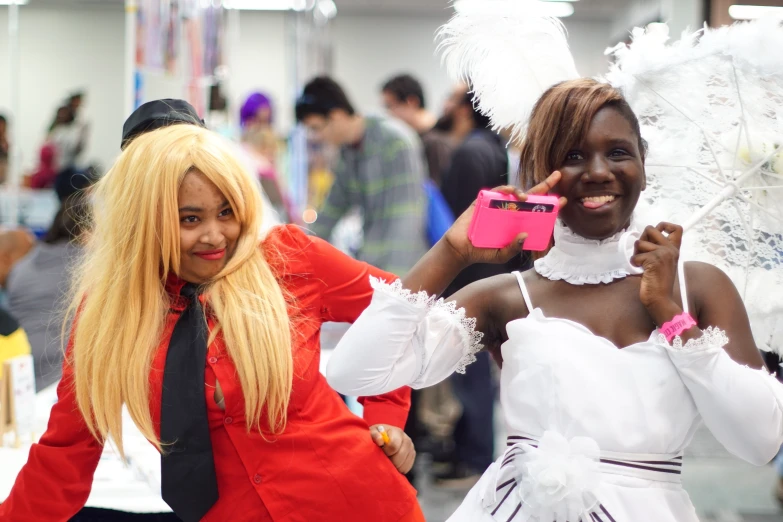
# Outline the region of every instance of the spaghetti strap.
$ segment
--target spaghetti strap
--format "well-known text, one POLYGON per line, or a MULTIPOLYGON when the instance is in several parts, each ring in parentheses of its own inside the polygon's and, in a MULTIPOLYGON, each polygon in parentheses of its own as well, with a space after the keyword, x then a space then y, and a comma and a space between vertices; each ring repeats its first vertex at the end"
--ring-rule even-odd
POLYGON ((687 293, 685 271, 684 261, 681 253, 680 258, 678 262, 678 278, 682 303, 682 308, 684 313, 689 314, 689 305, 687 293))
POLYGON ((516 277, 525 302, 529 313, 533 311, 534 307, 533 307, 531 299, 522 275, 518 270, 513 272, 516 277))

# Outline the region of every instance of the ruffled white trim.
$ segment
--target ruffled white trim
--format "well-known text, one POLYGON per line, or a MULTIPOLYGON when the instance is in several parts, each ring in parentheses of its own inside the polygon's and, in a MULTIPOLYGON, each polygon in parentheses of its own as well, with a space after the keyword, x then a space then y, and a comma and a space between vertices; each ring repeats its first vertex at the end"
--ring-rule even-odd
MULTIPOLYGON (((427 309, 427 314, 440 312, 447 316, 457 329, 460 335, 464 349, 464 354, 458 363, 455 372, 464 374, 467 366, 476 361, 476 354, 484 348, 481 342, 484 334, 476 330, 476 319, 467 317, 465 309, 461 307, 457 308, 455 301, 446 302, 443 298, 438 299, 434 296, 430 296, 424 291, 414 293, 403 287, 400 279, 388 284, 382 279, 370 276, 370 284, 374 291, 379 291, 385 294, 403 299, 410 304, 421 309, 427 309)), ((426 369, 422 367, 421 373, 426 369)))
POLYGON ((632 217, 631 222, 628 228, 622 230, 607 238, 600 240, 589 239, 579 235, 574 232, 559 219, 556 222, 556 226, 554 232, 554 237, 555 241, 567 242, 571 244, 578 244, 590 246, 599 246, 619 242, 622 236, 628 231, 638 230, 638 226, 634 215, 632 217))
POLYGON ((728 344, 729 340, 724 330, 714 327, 708 327, 701 336, 695 339, 690 339, 684 346, 680 336, 676 336, 670 345, 662 333, 658 333, 657 337, 658 343, 668 346, 673 350, 677 352, 695 353, 713 349, 721 349, 728 344))
POLYGON ((403 287, 400 278, 388 284, 385 280, 370 276, 370 284, 374 291, 379 291, 385 294, 401 298, 418 308, 430 308, 437 298, 428 295, 424 290, 413 294, 409 289, 403 287))
POLYGON ((621 279, 631 275, 635 275, 639 272, 632 272, 623 268, 611 270, 604 272, 595 272, 593 267, 589 265, 575 265, 569 257, 553 249, 547 256, 535 261, 534 266, 537 273, 546 278, 552 280, 563 280, 573 285, 580 285, 606 284, 610 283, 616 279, 621 279))
POLYGON ((574 285, 599 284, 607 284, 615 280, 642 273, 641 268, 631 265, 630 259, 633 254, 634 242, 640 235, 636 221, 632 219, 631 225, 625 230, 619 232, 608 238, 601 240, 591 240, 578 235, 572 231, 558 219, 554 233, 555 244, 546 256, 536 261, 534 267, 537 273, 550 280, 563 280, 574 285))
POLYGON ((455 301, 445 301, 441 298, 436 301, 431 307, 430 312, 442 312, 449 316, 450 320, 454 323, 460 334, 463 346, 467 347, 463 356, 458 363, 455 371, 463 375, 466 371, 466 367, 476 361, 476 354, 482 350, 483 346, 481 342, 484 335, 481 331, 476 331, 476 319, 467 317, 465 308, 457 308, 455 301))

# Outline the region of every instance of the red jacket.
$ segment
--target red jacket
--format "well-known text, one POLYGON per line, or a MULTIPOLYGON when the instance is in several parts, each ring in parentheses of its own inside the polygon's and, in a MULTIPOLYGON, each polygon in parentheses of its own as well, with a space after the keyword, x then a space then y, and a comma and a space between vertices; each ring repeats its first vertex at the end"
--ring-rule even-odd
MULTIPOLYGON (((322 322, 352 322, 369 303, 372 293, 369 283, 370 274, 392 280, 393 276, 347 257, 323 241, 306 236, 294 226, 274 228, 263 245, 281 254, 272 263, 281 284, 294 296, 298 320, 293 336, 294 379, 286 429, 277 436, 246 431, 242 393, 220 336, 209 346, 206 366, 207 400, 212 443, 218 481, 219 499, 202 521, 347 522, 393 522, 415 520, 418 509, 415 491, 371 439, 368 426, 379 422, 403 427, 410 404, 410 389, 404 388, 380 397, 364 399, 364 420, 353 415, 319 372, 319 333, 322 322), (216 407, 211 388, 218 379, 225 395, 225 412, 216 407)), ((4 522, 45 522, 66 521, 86 503, 102 447, 88 432, 77 408, 72 388, 73 370, 66 363, 46 434, 30 450, 28 461, 17 478, 10 496, 0 507, 0 519, 4 522)), ((154 361, 150 381, 151 413, 157 432, 159 428, 162 377, 170 336, 183 307, 174 299, 154 361)), ((172 277, 166 287, 175 296, 184 283, 172 277)))

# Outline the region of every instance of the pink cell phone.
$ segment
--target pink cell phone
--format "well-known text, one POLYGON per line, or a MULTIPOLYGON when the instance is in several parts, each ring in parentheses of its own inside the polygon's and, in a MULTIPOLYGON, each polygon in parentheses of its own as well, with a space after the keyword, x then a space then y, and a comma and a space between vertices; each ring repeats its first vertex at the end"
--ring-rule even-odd
POLYGON ((469 239, 476 248, 505 248, 522 232, 526 232, 528 236, 523 246, 523 250, 540 251, 548 249, 559 210, 559 197, 551 195, 528 195, 526 201, 519 201, 515 196, 487 190, 483 190, 479 193, 469 232, 469 239))

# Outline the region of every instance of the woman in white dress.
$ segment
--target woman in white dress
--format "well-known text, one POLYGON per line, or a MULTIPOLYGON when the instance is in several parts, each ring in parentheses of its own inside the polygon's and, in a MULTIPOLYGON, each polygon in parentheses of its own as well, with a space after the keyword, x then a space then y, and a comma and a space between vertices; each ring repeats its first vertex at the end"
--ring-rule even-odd
MULTIPOLYGON (((508 435, 506 452, 491 466, 451 518, 450 522, 641 522, 694 522, 697 514, 680 482, 683 451, 702 422, 732 454, 759 466, 773 459, 783 439, 783 387, 767 373, 753 339, 743 302, 728 277, 712 265, 687 263, 683 272, 687 294, 678 281, 678 249, 683 229, 667 223, 641 229, 634 220, 634 209, 646 182, 644 166, 645 148, 636 117, 619 92, 608 85, 585 79, 560 83, 544 93, 534 109, 521 155, 522 182, 533 193, 550 192, 564 197, 552 248, 528 273, 499 275, 468 286, 447 303, 435 298, 467 264, 479 262, 504 262, 519 250, 524 234, 503 250, 476 249, 470 244, 467 233, 473 209, 461 216, 447 234, 401 281, 375 281, 373 302, 338 345, 327 370, 329 382, 337 391, 350 395, 381 394, 407 384, 417 389, 435 384, 470 363, 478 349, 488 349, 501 366, 501 399, 508 435)), ((503 190, 524 199, 523 192, 506 186, 503 190)))

